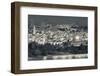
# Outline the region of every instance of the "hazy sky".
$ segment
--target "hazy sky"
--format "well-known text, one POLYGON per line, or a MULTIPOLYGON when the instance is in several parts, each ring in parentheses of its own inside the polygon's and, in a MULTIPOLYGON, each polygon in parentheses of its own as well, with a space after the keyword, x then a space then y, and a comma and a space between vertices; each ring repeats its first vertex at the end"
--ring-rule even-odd
POLYGON ((64 16, 58 16, 44 15, 28 15, 28 24, 31 25, 29 24, 34 25, 32 24, 39 25, 40 27, 41 23, 50 24, 55 24, 53 25, 58 24, 74 24, 80 26, 87 26, 88 20, 88 18, 86 17, 78 17, 64 16))

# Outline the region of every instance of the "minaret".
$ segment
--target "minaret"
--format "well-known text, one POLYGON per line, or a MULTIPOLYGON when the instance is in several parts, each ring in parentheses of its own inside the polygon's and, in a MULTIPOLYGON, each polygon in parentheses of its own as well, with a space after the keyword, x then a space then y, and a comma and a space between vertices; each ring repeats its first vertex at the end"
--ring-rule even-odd
POLYGON ((33 31, 32 35, 33 33, 32 40, 33 41, 35 41, 35 37, 36 31, 35 24, 33 27, 33 31))
POLYGON ((33 34, 36 34, 36 28, 34 24, 33 29, 33 34))

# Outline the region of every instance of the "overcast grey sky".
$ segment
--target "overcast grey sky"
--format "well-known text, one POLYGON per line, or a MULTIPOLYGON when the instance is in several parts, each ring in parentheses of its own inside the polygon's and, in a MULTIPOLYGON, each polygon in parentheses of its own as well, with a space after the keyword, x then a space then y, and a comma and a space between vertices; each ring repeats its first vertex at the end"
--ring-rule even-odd
POLYGON ((86 17, 78 17, 64 16, 54 16, 40 15, 28 15, 28 32, 30 32, 31 33, 33 29, 33 25, 36 25, 36 28, 39 30, 43 30, 48 31, 48 29, 54 31, 56 31, 59 26, 59 25, 56 24, 69 24, 69 26, 73 26, 77 28, 79 30, 83 29, 85 31, 89 30, 86 28, 88 28, 87 23, 88 25, 88 18, 86 17), (51 25, 49 28, 48 25, 45 24, 52 24, 52 28, 51 25))
POLYGON ((32 25, 35 24, 40 26, 42 22, 43 23, 44 22, 46 24, 55 24, 53 25, 58 24, 74 24, 80 26, 87 26, 88 20, 88 18, 86 17, 78 17, 64 16, 55 16, 41 15, 28 15, 28 21, 29 25, 32 24, 32 25))

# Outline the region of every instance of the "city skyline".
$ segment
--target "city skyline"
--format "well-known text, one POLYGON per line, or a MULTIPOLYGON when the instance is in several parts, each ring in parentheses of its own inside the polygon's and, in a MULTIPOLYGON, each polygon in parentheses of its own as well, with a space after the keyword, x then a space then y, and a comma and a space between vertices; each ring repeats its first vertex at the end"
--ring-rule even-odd
POLYGON ((47 24, 55 24, 53 25, 58 24, 72 24, 73 22, 74 25, 83 26, 87 26, 88 21, 88 17, 84 17, 70 16, 60 16, 46 15, 28 15, 28 20, 29 24, 33 24, 41 26, 40 23, 45 22, 47 24))
POLYGON ((83 58, 88 58, 87 53, 88 55, 88 18, 86 17, 77 17, 65 16, 67 17, 61 16, 52 16, 36 15, 29 15, 28 18, 28 54, 29 60, 42 60, 40 59, 44 60, 53 59, 58 56, 57 60, 58 58, 59 60, 59 55, 62 55, 62 57, 66 58, 67 55, 67 59, 74 59, 72 58, 76 59, 83 58))
POLYGON ((81 29, 79 30, 84 29, 86 32, 88 30, 88 26, 87 28, 88 22, 88 18, 86 17, 77 17, 65 16, 67 17, 63 16, 55 16, 41 15, 28 15, 28 26, 29 32, 31 32, 34 25, 36 25, 37 29, 39 28, 39 30, 47 29, 48 31, 48 26, 49 28, 51 24, 51 30, 56 30, 59 26, 60 25, 67 25, 65 26, 70 25, 70 27, 73 26, 73 27, 78 26, 77 28, 81 29))

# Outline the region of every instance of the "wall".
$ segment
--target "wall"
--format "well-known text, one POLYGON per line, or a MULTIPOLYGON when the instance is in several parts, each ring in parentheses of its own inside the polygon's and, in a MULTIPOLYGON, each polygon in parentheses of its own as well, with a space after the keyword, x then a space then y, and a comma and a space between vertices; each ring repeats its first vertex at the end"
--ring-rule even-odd
MULTIPOLYGON (((46 73, 30 74, 25 74, 27 75, 23 74, 19 75, 15 75, 11 73, 10 72, 10 64, 11 56, 10 58, 11 52, 11 42, 10 38, 11 34, 11 17, 10 12, 11 14, 10 10, 11 12, 10 7, 11 9, 10 4, 12 2, 16 0, 14 0, 0 0, 0 76, 92 76, 96 75, 94 76, 99 76, 100 70, 99 72, 100 68, 100 59, 98 63, 99 65, 99 66, 98 70, 89 70, 73 71, 58 72, 46 73)), ((99 16, 100 16, 100 8, 99 3, 100 5, 100 0, 17 0, 18 1, 34 2, 47 3, 52 3, 63 4, 67 4, 80 5, 84 5, 97 6, 99 7, 99 11, 98 18, 99 16)), ((100 57, 100 51, 98 52, 99 54, 99 59, 100 57)), ((99 32, 100 34, 100 30, 98 29, 98 34, 99 32)), ((98 39, 100 39, 100 35, 98 37, 98 39)), ((100 18, 97 19, 99 20, 97 21, 100 21, 100 18)), ((98 28, 99 28, 100 28, 100 26, 98 25, 98 28)), ((98 40, 98 44, 100 41, 100 40, 98 40)), ((99 24, 100 24, 100 22, 98 22, 98 24, 99 24)), ((100 46, 100 44, 97 45, 100 46)), ((100 50, 99 47, 98 50, 100 50)))

